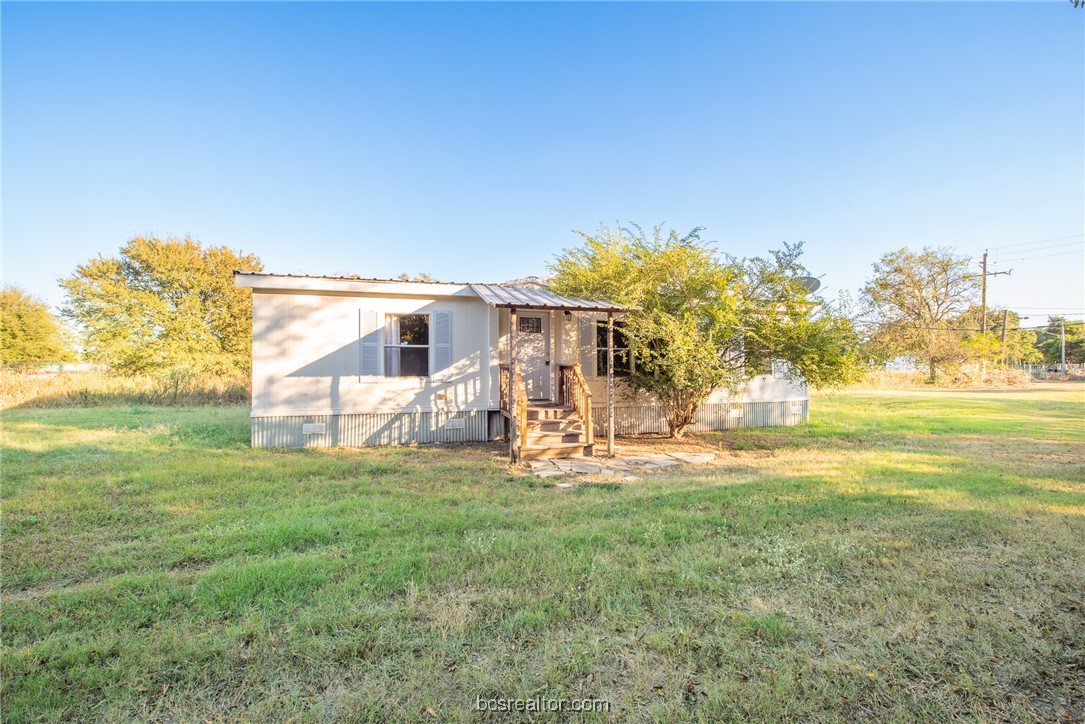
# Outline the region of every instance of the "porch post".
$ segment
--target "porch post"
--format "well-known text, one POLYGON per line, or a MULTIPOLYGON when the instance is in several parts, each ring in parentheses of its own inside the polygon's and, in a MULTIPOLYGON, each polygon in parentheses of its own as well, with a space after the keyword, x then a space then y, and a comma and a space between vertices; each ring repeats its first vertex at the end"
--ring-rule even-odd
POLYGON ((518 432, 516 428, 516 414, 514 401, 515 367, 515 346, 517 322, 517 313, 515 308, 510 308, 510 316, 508 340, 508 351, 509 367, 507 396, 508 404, 508 416, 507 421, 509 433, 509 454, 512 462, 516 462, 516 443, 518 432))
POLYGON ((607 456, 613 456, 614 450, 614 402, 613 398, 614 378, 614 341, 613 337, 614 327, 613 311, 610 311, 607 318, 607 456))

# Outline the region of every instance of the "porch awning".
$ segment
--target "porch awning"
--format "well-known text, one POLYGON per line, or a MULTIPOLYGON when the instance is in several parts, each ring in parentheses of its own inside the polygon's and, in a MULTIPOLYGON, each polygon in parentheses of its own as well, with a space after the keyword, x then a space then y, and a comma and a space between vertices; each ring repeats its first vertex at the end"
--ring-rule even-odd
POLYGON ((606 300, 587 300, 560 296, 543 288, 523 286, 483 284, 471 284, 470 288, 489 304, 499 308, 536 309, 600 312, 610 312, 627 311, 626 307, 620 306, 606 300))

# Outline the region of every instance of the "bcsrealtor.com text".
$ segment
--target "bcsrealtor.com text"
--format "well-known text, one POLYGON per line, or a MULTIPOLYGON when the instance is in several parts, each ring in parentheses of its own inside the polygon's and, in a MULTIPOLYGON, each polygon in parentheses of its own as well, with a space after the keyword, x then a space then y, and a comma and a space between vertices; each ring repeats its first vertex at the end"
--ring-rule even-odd
POLYGON ((609 701, 602 699, 588 698, 580 699, 552 698, 539 696, 530 698, 508 698, 496 697, 484 698, 476 695, 476 711, 508 712, 611 712, 611 705, 609 701))

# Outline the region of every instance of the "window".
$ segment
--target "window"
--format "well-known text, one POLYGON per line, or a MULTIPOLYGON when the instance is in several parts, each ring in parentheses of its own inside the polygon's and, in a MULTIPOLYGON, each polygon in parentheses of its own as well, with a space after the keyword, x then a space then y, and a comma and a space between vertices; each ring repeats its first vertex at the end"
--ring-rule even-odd
POLYGON ((759 370, 759 374, 763 376, 770 376, 776 379, 785 379, 787 376, 787 363, 779 360, 766 359, 762 361, 759 370))
MULTIPOLYGON (((621 322, 615 322, 613 338, 614 344, 614 376, 628 376, 631 372, 633 367, 631 354, 628 339, 625 334, 621 322)), ((596 362, 596 376, 605 377, 607 373, 607 325, 605 321, 596 322, 596 342, 595 346, 596 362)))
POLYGON ((542 317, 528 317, 522 316, 518 318, 518 331, 521 333, 542 333, 542 317))
POLYGON ((424 377, 429 375, 429 346, 430 342, 429 315, 423 314, 407 314, 403 315, 388 315, 387 320, 387 334, 385 348, 385 376, 424 377))

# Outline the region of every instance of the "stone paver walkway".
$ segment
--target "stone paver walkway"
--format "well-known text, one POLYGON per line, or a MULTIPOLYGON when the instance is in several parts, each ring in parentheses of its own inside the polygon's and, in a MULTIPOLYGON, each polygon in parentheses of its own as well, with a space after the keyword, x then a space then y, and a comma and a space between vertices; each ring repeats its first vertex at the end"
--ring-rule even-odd
POLYGON ((715 453, 645 453, 607 458, 581 458, 542 460, 529 461, 531 472, 540 478, 545 478, 570 475, 591 474, 617 476, 630 481, 639 479, 633 472, 649 472, 684 463, 693 464, 703 464, 712 462, 715 458, 715 453))

